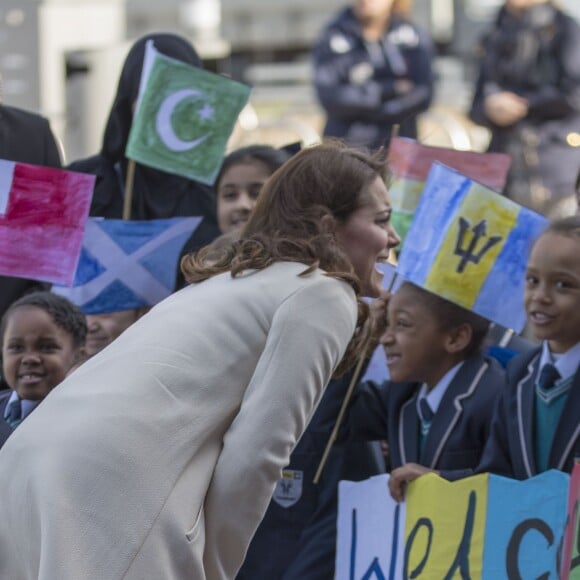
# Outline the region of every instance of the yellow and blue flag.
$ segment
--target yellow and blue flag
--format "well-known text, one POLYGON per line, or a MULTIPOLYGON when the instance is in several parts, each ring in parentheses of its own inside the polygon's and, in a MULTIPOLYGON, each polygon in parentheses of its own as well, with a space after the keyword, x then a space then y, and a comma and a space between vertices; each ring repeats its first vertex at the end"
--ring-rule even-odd
POLYGON ((434 163, 431 170, 400 256, 398 267, 399 274, 405 279, 501 325, 519 332, 524 328, 526 318, 523 303, 526 263, 532 244, 547 224, 546 218, 513 202, 490 189, 439 163, 434 163))

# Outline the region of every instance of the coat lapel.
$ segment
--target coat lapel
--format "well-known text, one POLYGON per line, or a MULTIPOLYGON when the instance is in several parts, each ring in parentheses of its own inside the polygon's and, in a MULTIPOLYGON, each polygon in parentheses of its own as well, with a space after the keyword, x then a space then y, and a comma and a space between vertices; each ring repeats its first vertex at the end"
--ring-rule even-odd
POLYGON ((0 417, 2 417, 3 418, 7 403, 8 403, 12 391, 10 390, 5 393, 6 394, 0 395, 0 417))
POLYGON ((401 408, 399 416, 398 437, 398 441, 401 457, 401 465, 410 462, 419 462, 419 420, 416 409, 416 401, 417 393, 405 402, 401 408))
POLYGON ((466 360, 453 379, 445 393, 435 416, 427 437, 421 458, 421 464, 435 468, 448 441, 463 412, 463 401, 473 395, 482 377, 490 364, 481 357, 466 360))
POLYGON ((568 457, 580 435, 580 422, 578 419, 578 409, 580 409, 580 366, 576 372, 574 379, 555 434, 550 453, 549 466, 562 470, 564 470, 568 457))
POLYGON ((537 373, 540 356, 535 356, 528 365, 526 373, 519 382, 516 389, 517 405, 517 412, 516 417, 518 442, 524 467, 528 477, 531 477, 536 474, 535 456, 533 451, 534 447, 534 405, 535 389, 534 384, 537 373))

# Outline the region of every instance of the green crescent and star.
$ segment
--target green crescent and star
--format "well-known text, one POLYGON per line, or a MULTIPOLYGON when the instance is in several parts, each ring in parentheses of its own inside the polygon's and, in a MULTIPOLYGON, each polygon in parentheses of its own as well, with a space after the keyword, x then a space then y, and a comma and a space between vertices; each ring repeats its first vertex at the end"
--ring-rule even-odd
POLYGON ((212 185, 221 165, 227 144, 239 114, 249 98, 250 87, 168 57, 156 51, 155 56, 133 122, 126 151, 126 157, 148 166, 212 185))

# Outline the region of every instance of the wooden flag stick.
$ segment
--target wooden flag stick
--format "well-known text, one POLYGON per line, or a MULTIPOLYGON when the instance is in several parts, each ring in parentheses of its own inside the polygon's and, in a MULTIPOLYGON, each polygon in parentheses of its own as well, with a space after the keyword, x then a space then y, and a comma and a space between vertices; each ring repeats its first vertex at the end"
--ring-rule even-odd
MULTIPOLYGON (((313 480, 313 484, 318 484, 328 457, 333 445, 337 438, 339 429, 341 425, 345 415, 353 393, 358 383, 363 364, 366 358, 370 343, 370 336, 364 344, 350 383, 345 395, 334 426, 313 480)), ((396 272, 389 285, 388 292, 391 291, 397 277, 396 272)))
POLYGON ((132 199, 133 195, 134 179, 136 163, 133 159, 129 159, 127 166, 127 172, 125 184, 124 200, 123 213, 123 220, 131 220, 131 215, 132 199))
POLYGON ((313 484, 318 484, 323 470, 329 454, 338 435, 338 432, 354 390, 357 386, 362 367, 368 350, 369 342, 371 342, 367 340, 363 347, 360 357, 358 361, 348 388, 332 431, 320 462, 313 480, 313 484))

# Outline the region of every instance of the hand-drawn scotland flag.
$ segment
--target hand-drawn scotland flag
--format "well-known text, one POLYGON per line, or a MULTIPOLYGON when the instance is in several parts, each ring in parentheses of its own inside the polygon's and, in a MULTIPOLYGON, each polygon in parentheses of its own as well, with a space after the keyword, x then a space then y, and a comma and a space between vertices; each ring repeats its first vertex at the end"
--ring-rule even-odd
POLYGON ((142 91, 127 145, 126 157, 155 168, 212 185, 219 170, 228 140, 238 116, 249 97, 250 87, 168 57, 148 45, 141 86, 142 91))
POLYGON ((131 221, 90 218, 87 223, 80 260, 72 287, 56 286, 51 291, 66 297, 81 308, 85 314, 95 314, 125 310, 155 305, 172 293, 181 249, 191 234, 201 221, 199 217, 141 221, 131 221))
POLYGON ((436 162, 431 170, 400 256, 398 271, 403 278, 519 333, 526 323, 523 302, 526 263, 533 242, 547 225, 547 219, 519 205, 457 172, 436 162))

